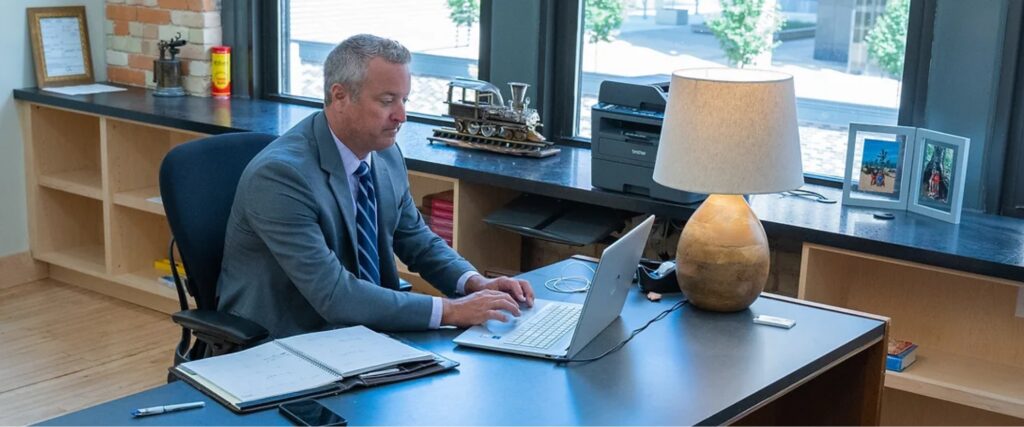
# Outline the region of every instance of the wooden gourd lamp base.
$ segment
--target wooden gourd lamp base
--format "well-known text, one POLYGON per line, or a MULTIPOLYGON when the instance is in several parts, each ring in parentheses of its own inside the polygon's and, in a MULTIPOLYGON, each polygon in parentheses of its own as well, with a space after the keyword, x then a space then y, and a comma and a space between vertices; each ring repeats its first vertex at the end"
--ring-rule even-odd
POLYGON ((677 250, 677 276, 680 289, 694 306, 710 311, 729 312, 743 310, 750 306, 762 292, 769 273, 770 256, 767 238, 761 223, 742 196, 712 194, 702 204, 686 223, 679 240, 677 250))

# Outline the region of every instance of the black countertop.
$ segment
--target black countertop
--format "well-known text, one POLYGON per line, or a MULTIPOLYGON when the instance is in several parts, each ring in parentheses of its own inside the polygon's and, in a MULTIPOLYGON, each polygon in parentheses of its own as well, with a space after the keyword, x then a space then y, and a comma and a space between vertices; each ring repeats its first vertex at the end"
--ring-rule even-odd
MULTIPOLYGON (((951 224, 907 212, 897 212, 894 220, 873 219, 873 209, 822 204, 807 199, 772 195, 751 196, 751 204, 770 237, 798 240, 1018 281, 1024 280, 1024 220, 964 211, 960 225, 951 224)), ((696 207, 688 206, 593 188, 591 184, 591 159, 589 149, 563 147, 561 154, 545 159, 528 159, 427 144, 432 126, 407 122, 399 136, 399 143, 405 155, 409 169, 515 190, 630 211, 687 219, 696 207)), ((210 134, 238 131, 250 131, 281 134, 317 109, 309 107, 259 100, 220 100, 193 97, 157 98, 145 90, 133 88, 120 92, 81 96, 65 96, 30 87, 13 91, 16 99, 96 114, 210 134)), ((804 187, 841 200, 841 189, 808 185, 804 187)))

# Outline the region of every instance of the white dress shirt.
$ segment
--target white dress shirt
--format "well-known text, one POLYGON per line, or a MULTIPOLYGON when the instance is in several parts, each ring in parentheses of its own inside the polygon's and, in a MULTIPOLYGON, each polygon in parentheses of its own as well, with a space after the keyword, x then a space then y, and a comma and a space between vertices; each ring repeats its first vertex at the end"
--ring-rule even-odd
MULTIPOLYGON (((362 161, 366 162, 368 166, 372 167, 372 155, 367 155, 364 159, 360 159, 344 144, 340 140, 331 129, 331 134, 338 148, 343 164, 345 170, 352 199, 351 201, 353 209, 352 212, 356 212, 356 192, 358 188, 358 177, 354 174, 362 161)), ((442 299, 438 297, 432 297, 432 308, 429 326, 432 330, 440 327, 443 309, 442 299)), ((470 270, 461 275, 457 283, 456 293, 465 294, 465 285, 468 280, 474 276, 479 275, 478 271, 470 270)))

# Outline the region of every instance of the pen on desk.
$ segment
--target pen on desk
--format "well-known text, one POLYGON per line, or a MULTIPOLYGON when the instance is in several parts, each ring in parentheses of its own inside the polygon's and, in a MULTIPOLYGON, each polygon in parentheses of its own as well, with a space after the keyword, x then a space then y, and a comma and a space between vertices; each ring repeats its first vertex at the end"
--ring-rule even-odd
POLYGON ((137 409, 131 412, 134 417, 154 415, 191 409, 197 408, 201 408, 205 406, 205 402, 200 401, 194 402, 159 406, 137 409))

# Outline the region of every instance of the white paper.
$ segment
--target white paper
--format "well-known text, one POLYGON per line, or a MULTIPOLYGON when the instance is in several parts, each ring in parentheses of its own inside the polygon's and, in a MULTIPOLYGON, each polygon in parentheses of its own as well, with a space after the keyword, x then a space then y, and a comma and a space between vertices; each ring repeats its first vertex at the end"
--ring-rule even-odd
POLYGON ((184 364, 183 366, 237 399, 236 403, 257 400, 273 396, 297 392, 322 386, 338 380, 334 375, 293 354, 275 342, 270 342, 243 351, 215 357, 206 358, 184 364))
POLYGON ((160 204, 162 205, 162 200, 161 196, 157 196, 155 197, 147 198, 146 201, 151 203, 160 204))
POLYGON ((69 86, 57 87, 51 87, 43 88, 43 90, 57 93, 65 95, 82 95, 99 93, 125 91, 125 88, 118 87, 100 84, 88 84, 84 85, 69 86))
POLYGON ((345 377, 351 376, 406 362, 433 359, 432 354, 415 348, 362 326, 356 326, 340 329, 294 336, 277 340, 283 344, 328 367, 345 377))
POLYGON ((79 23, 77 17, 52 17, 39 19, 40 35, 42 43, 42 48, 47 77, 56 77, 86 74, 79 23))

